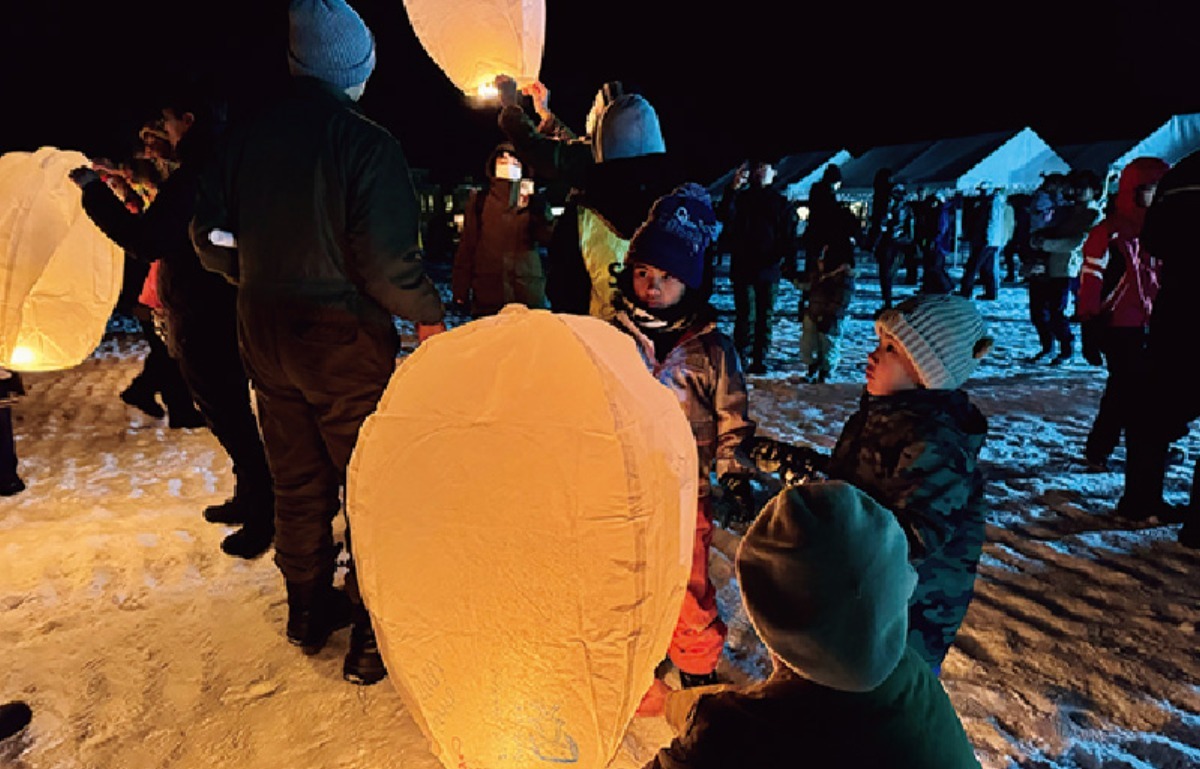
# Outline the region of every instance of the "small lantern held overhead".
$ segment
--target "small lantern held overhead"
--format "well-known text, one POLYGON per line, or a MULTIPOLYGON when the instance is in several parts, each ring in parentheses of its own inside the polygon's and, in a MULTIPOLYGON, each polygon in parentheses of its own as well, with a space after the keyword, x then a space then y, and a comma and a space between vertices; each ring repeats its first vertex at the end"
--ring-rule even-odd
POLYGON ((10 152, 0 156, 0 220, 0 366, 19 371, 47 371, 71 368, 88 358, 100 342, 121 290, 124 253, 96 227, 83 210, 78 188, 68 177, 69 170, 90 162, 82 153, 44 146, 35 152, 10 152))
POLYGON ((500 769, 568 763, 577 769, 601 769, 610 763, 667 647, 680 610, 691 564, 697 473, 695 439, 674 395, 648 373, 630 337, 598 318, 558 314, 511 304, 495 316, 480 319, 428 340, 396 370, 377 408, 360 432, 348 472, 347 504, 361 594, 371 615, 389 675, 444 765, 500 769))
POLYGON ((520 88, 538 79, 543 51, 545 27, 545 0, 404 0, 412 28, 425 49, 456 87, 470 98, 481 100, 495 99, 494 79, 504 73, 514 78, 520 88))

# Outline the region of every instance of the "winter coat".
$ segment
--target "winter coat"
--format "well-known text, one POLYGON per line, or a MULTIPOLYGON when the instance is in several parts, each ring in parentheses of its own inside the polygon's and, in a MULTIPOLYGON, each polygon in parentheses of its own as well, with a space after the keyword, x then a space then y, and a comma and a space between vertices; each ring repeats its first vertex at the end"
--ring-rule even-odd
POLYGON ((710 474, 715 469, 718 479, 730 474, 751 475, 754 467, 748 453, 748 444, 755 431, 755 422, 749 418, 748 395, 739 357, 731 339, 718 329, 714 314, 710 310, 688 327, 661 360, 656 355, 654 341, 636 325, 626 312, 622 311, 613 316, 613 324, 633 337, 648 369, 655 379, 675 392, 691 426, 697 444, 700 476, 699 497, 710 495, 710 474))
POLYGON ((756 283, 779 281, 783 265, 794 265, 801 244, 798 232, 798 218, 795 207, 778 189, 752 184, 736 195, 726 239, 730 255, 730 279, 736 283, 756 283))
POLYGON ((1112 213, 1092 228, 1083 246, 1084 264, 1080 278, 1076 306, 1081 322, 1103 316, 1107 326, 1126 328, 1144 328, 1148 325, 1152 307, 1159 288, 1159 268, 1157 262, 1139 241, 1146 210, 1137 203, 1137 189, 1143 185, 1157 183, 1169 167, 1166 162, 1155 158, 1138 158, 1127 165, 1121 174, 1112 213))
POLYGON ((817 184, 810 200, 810 213, 802 238, 806 256, 805 282, 811 282, 817 269, 817 260, 823 256, 829 269, 841 263, 853 267, 855 262, 855 246, 863 237, 860 222, 850 209, 838 201, 829 186, 817 184))
POLYGON ((398 141, 385 128, 361 115, 355 103, 340 90, 315 78, 295 77, 289 95, 228 132, 226 145, 203 181, 192 229, 193 242, 206 266, 237 281, 239 306, 289 307, 302 316, 311 313, 383 329, 393 326, 393 315, 422 325, 442 322, 442 302, 423 265, 418 233, 420 210, 406 158, 398 141), (236 236, 237 250, 213 246, 207 237, 214 228, 229 231, 236 236))
POLYGON ((1099 215, 1099 210, 1085 203, 1080 202, 1067 205, 1056 217, 1056 222, 1049 226, 1033 232, 1033 237, 1040 239, 1040 251, 1044 254, 1045 276, 1051 278, 1070 278, 1078 276, 1083 262, 1082 246, 1091 228, 1095 223, 1099 215))
POLYGON ((1174 165, 1160 180, 1151 208, 1147 210, 1140 241, 1161 264, 1161 288, 1155 299, 1151 317, 1149 343, 1152 351, 1161 350, 1160 358, 1165 361, 1173 359, 1177 369, 1186 369, 1190 364, 1182 351, 1189 349, 1195 338, 1195 308, 1192 304, 1192 295, 1200 283, 1200 259, 1196 258, 1197 231, 1200 220, 1200 151, 1187 156, 1174 165))
POLYGON ((809 767, 821 769, 975 769, 980 766, 951 701, 931 669, 909 647, 891 675, 876 689, 866 692, 843 692, 815 684, 779 662, 771 678, 760 684, 704 696, 698 699, 685 732, 660 752, 644 769, 774 769, 780 767, 809 767))
POLYGON ((216 136, 215 127, 196 123, 180 140, 177 150, 180 160, 178 167, 162 182, 153 203, 142 213, 132 213, 107 185, 100 181, 89 182, 83 189, 82 204, 89 217, 117 245, 146 262, 158 261, 156 292, 164 312, 167 331, 165 340, 171 356, 178 359, 189 344, 213 341, 219 345, 236 345, 236 289, 219 276, 205 269, 198 257, 189 234, 189 226, 193 216, 200 175, 209 161, 216 136))
POLYGON ((931 665, 939 665, 953 642, 972 598, 976 571, 985 538, 983 477, 978 459, 987 433, 987 420, 963 390, 916 389, 887 396, 874 396, 864 392, 858 411, 849 418, 835 446, 827 470, 828 478, 850 482, 891 510, 908 535, 911 559, 919 581, 910 602, 909 644, 931 665))
POLYGON ((472 192, 467 203, 462 234, 455 255, 451 279, 452 294, 455 301, 470 305, 472 315, 476 317, 493 314, 509 303, 519 303, 533 309, 546 308, 545 278, 539 244, 549 242, 552 230, 545 201, 541 196, 533 196, 526 206, 517 207, 519 183, 504 179, 492 179, 484 190, 472 192))
POLYGON ((826 334, 838 334, 841 322, 847 315, 854 291, 856 277, 854 268, 849 264, 841 263, 831 269, 817 272, 811 279, 805 315, 813 321, 819 331, 826 334))
POLYGON ((553 311, 597 316, 608 320, 612 317, 612 268, 622 264, 632 235, 646 218, 653 203, 685 180, 672 160, 663 154, 652 154, 597 163, 587 168, 585 187, 572 192, 562 213, 556 220, 547 255, 547 295, 553 311))

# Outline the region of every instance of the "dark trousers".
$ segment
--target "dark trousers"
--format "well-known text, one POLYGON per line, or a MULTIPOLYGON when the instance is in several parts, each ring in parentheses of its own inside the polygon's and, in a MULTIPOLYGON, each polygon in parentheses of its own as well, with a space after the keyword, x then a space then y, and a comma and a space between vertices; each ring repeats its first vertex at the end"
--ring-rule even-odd
MULTIPOLYGON (((1192 389, 1179 385, 1163 387, 1163 382, 1186 382, 1193 376, 1186 370, 1180 370, 1174 361, 1157 362, 1147 353, 1147 364, 1137 375, 1137 406, 1126 431, 1127 457, 1125 475, 1125 486, 1120 506, 1130 508, 1132 512, 1144 511, 1149 515, 1163 500, 1164 479, 1170 443, 1186 435, 1191 422, 1200 417, 1200 401, 1192 389)), ((1197 486, 1200 469, 1199 455, 1193 470, 1189 501, 1193 525, 1200 523, 1200 497, 1197 486)))
POLYGON ((1108 375, 1093 424, 1086 441, 1085 454, 1090 459, 1105 460, 1110 456, 1133 421, 1139 404, 1138 381, 1144 375, 1147 357, 1145 329, 1138 327, 1109 327, 1104 329, 1101 344, 1108 375))
POLYGON ((921 246, 922 260, 923 281, 920 292, 927 294, 949 294, 952 290, 953 284, 946 267, 946 254, 941 248, 931 243, 921 246))
POLYGON ((874 255, 878 265, 879 281, 883 306, 891 308, 893 301, 893 287, 901 261, 907 268, 906 283, 913 285, 917 284, 915 247, 910 243, 899 243, 888 237, 881 237, 875 246, 874 255))
POLYGON ((999 249, 993 246, 973 246, 964 268, 960 288, 960 294, 965 297, 972 298, 977 277, 982 287, 984 296, 990 298, 996 298, 998 294, 999 283, 997 271, 998 265, 999 249))
POLYGON ((180 328, 183 332, 178 340, 180 370, 195 403, 213 434, 230 457, 236 478, 235 497, 242 501, 248 517, 247 523, 266 524, 272 520, 274 511, 272 479, 257 421, 252 408, 249 381, 242 363, 236 333, 236 319, 207 317, 190 320, 180 328))
POLYGON ((769 349, 771 333, 771 315, 774 310, 777 288, 777 280, 762 280, 758 281, 736 281, 732 283, 735 310, 734 341, 740 353, 750 350, 750 363, 764 363, 767 349, 769 349))
POLYGON ((13 422, 10 407, 0 407, 0 481, 12 481, 18 479, 18 460, 15 449, 13 430, 13 422))
POLYGON ((169 413, 182 414, 186 412, 192 412, 195 408, 190 390, 182 375, 178 362, 171 357, 165 344, 155 330, 153 320, 148 316, 139 316, 139 323, 148 346, 148 351, 143 363, 142 369, 131 382, 127 389, 144 391, 153 394, 160 394, 164 405, 169 413))
POLYGON ((1069 355, 1073 353, 1073 336, 1066 317, 1070 278, 1053 278, 1042 276, 1031 276, 1028 283, 1030 319, 1036 331, 1042 351, 1048 352, 1053 350, 1054 342, 1058 341, 1060 354, 1069 355))
MULTIPOLYGON (((276 533, 275 561, 286 581, 303 583, 331 579, 336 565, 332 523, 340 508, 348 463, 363 421, 373 412, 395 368, 400 339, 393 325, 364 324, 349 314, 330 310, 308 312, 242 305, 239 309, 243 356, 255 389, 266 452, 274 481, 276 533)), ((352 559, 344 586, 352 602, 361 603, 352 559)))

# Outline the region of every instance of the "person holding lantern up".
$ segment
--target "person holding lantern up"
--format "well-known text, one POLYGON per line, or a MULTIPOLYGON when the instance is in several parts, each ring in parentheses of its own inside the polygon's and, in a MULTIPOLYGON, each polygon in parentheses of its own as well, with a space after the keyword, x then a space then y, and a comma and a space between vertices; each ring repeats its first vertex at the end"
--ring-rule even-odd
MULTIPOLYGON (((755 504, 750 478, 754 470, 746 448, 756 429, 750 418, 746 386, 733 341, 717 328, 716 315, 703 289, 704 259, 719 227, 707 191, 695 183, 686 183, 655 202, 646 221, 634 232, 625 264, 616 271, 615 315, 612 323, 635 339, 649 371, 675 393, 692 426, 697 444, 700 474, 692 568, 687 591, 669 651, 685 688, 716 683, 715 669, 728 631, 717 613, 716 592, 708 573, 709 550, 714 532, 710 474, 715 467, 723 497, 732 498, 742 520, 753 519, 755 504)), ((644 707, 657 695, 653 687, 643 703, 644 707)))
MULTIPOLYGON (((164 308, 166 332, 164 342, 203 418, 230 458, 236 480, 233 498, 203 511, 206 521, 242 525, 222 540, 221 549, 228 554, 248 559, 260 556, 271 546, 274 533, 272 480, 251 403, 249 383, 240 359, 237 336, 236 289, 203 268, 191 243, 189 231, 199 176, 221 131, 220 105, 199 87, 184 85, 162 103, 162 123, 180 165, 162 182, 152 204, 141 214, 131 213, 91 166, 74 168, 69 175, 82 190, 82 204, 89 217, 114 242, 142 259, 159 262, 157 296, 164 308)), ((169 424, 175 428, 184 414, 169 403, 169 424)))
POLYGON ((588 134, 580 139, 548 110, 549 91, 539 83, 528 88, 541 119, 541 131, 519 105, 515 79, 502 75, 496 79, 501 101, 500 126, 515 149, 517 157, 535 174, 568 182, 573 188, 562 215, 557 217, 547 255, 547 295, 553 311, 591 315, 609 320, 613 316, 611 268, 623 263, 633 232, 643 223, 654 201, 684 181, 673 159, 668 156, 656 111, 641 94, 627 93, 620 82, 607 83, 599 90, 587 119, 588 134))
POLYGON ((387 675, 370 618, 359 594, 349 527, 345 530, 349 562, 344 593, 333 587, 337 556, 332 522, 340 510, 348 463, 363 421, 373 412, 395 369, 399 343, 394 316, 414 322, 419 341, 445 329, 443 303, 423 264, 418 232, 420 209, 403 148, 393 135, 356 108, 376 61, 374 37, 358 13, 343 0, 293 0, 289 7, 289 63, 292 85, 281 98, 229 132, 223 153, 217 156, 200 188, 191 235, 205 265, 237 283, 239 331, 243 358, 257 394, 259 418, 275 484, 275 561, 285 579, 288 605, 287 638, 309 656, 322 650, 334 629, 353 623, 342 675, 353 684, 372 685, 387 675))

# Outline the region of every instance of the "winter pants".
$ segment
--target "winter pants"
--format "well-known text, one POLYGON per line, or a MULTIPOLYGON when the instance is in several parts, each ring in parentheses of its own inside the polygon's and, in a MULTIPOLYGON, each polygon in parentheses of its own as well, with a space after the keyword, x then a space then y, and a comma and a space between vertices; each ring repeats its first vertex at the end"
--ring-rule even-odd
POLYGON ((1031 276, 1028 283, 1030 319, 1037 333, 1042 352, 1052 352, 1056 340, 1059 344, 1059 354, 1068 355, 1073 354, 1073 336, 1066 317, 1070 279, 1066 277, 1054 278, 1043 276, 1031 276))
POLYGON ((897 257, 901 255, 904 249, 890 238, 884 237, 879 240, 874 250, 874 256, 878 265, 878 276, 883 307, 890 308, 893 302, 893 288, 898 268, 897 257))
POLYGON ((10 482, 18 479, 18 460, 15 449, 13 430, 13 421, 10 407, 0 407, 0 482, 10 482))
POLYGON ((185 331, 177 340, 179 369, 195 403, 215 436, 230 458, 236 478, 235 497, 246 502, 247 525, 269 524, 273 517, 273 484, 257 420, 251 406, 249 381, 240 357, 235 318, 209 317, 189 319, 181 328, 185 331))
MULTIPOLYGON (((1147 364, 1137 377, 1137 408, 1126 430, 1127 455, 1124 492, 1120 504, 1136 511, 1141 508, 1151 515, 1154 507, 1163 501, 1164 479, 1170 443, 1188 434, 1191 422, 1200 417, 1200 400, 1193 389, 1179 383, 1190 381, 1192 377, 1185 357, 1177 352, 1191 341, 1184 336, 1161 346, 1167 351, 1156 356, 1153 351, 1147 352, 1147 364)), ((1192 510, 1192 525, 1200 525, 1200 456, 1198 456, 1192 477, 1189 504, 1192 510)))
MULTIPOLYGON (((367 323, 346 312, 330 308, 295 309, 253 305, 244 301, 239 307, 239 331, 246 368, 254 384, 266 453, 274 482, 275 504, 275 562, 287 582, 309 582, 329 579, 334 572, 336 554, 332 523, 340 508, 347 467, 362 423, 374 410, 395 368, 399 342, 395 326, 367 323)), ((361 603, 352 559, 345 583, 346 594, 356 605, 361 603)))
POLYGON ((840 324, 835 324, 833 330, 828 333, 819 330, 815 321, 805 314, 802 324, 802 333, 799 342, 800 360, 812 372, 818 373, 827 378, 837 366, 841 356, 840 334, 836 333, 840 324))
POLYGON ((960 286, 960 295, 972 299, 977 276, 982 286, 984 298, 997 299, 999 286, 998 271, 999 248, 992 246, 975 246, 972 250, 965 265, 960 286))
POLYGON ((1086 442, 1085 457, 1096 460, 1107 460, 1119 443, 1122 435, 1132 423, 1138 406, 1138 379, 1146 374, 1146 331, 1140 327, 1106 327, 1103 332, 1101 344, 1108 375, 1095 418, 1086 442))
POLYGON ((669 647, 669 657, 678 669, 689 674, 703 675, 715 670, 726 640, 727 628, 718 615, 715 588, 709 576, 709 560, 713 531, 713 525, 711 497, 705 495, 698 500, 692 558, 692 566, 682 607, 669 647))
POLYGON ((734 333, 734 341, 740 353, 749 350, 750 363, 764 364, 771 337, 771 316, 774 310, 777 287, 777 280, 761 280, 757 281, 737 281, 733 283, 733 289, 735 310, 734 333))
POLYGON ((141 329, 148 346, 148 352, 143 362, 142 370, 131 382, 128 389, 160 395, 168 413, 184 414, 192 412, 195 408, 191 392, 181 373, 178 362, 171 357, 165 344, 156 332, 152 319, 148 316, 139 318, 141 329))
POLYGON ((923 282, 920 291, 924 294, 949 294, 952 290, 953 284, 946 267, 946 253, 936 245, 926 244, 922 249, 922 258, 923 282))

